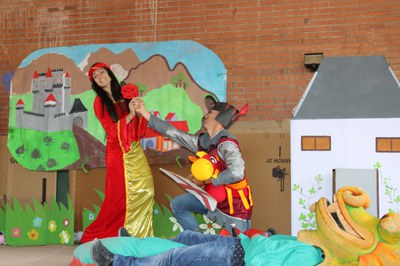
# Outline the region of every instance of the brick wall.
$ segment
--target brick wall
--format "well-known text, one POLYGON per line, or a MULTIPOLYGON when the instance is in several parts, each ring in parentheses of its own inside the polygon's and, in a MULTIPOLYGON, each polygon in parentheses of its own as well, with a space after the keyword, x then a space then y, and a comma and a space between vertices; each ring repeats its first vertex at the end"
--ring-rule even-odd
MULTIPOLYGON (((62 1, 26 0, 2 0, 0 12, 0 76, 4 77, 16 70, 23 59, 35 50, 49 47, 68 46, 87 44, 181 40, 193 40, 203 44, 219 55, 228 71, 227 88, 227 100, 240 108, 248 101, 250 105, 250 114, 240 119, 249 121, 290 119, 293 107, 298 103, 312 75, 304 66, 304 53, 323 52, 325 56, 384 55, 397 76, 400 76, 400 2, 371 0, 356 1, 274 0, 193 0, 189 1, 157 0, 128 1, 124 0, 66 0, 62 1)), ((8 124, 8 104, 9 92, 2 82, 0 86, 0 135, 6 135, 8 124)))

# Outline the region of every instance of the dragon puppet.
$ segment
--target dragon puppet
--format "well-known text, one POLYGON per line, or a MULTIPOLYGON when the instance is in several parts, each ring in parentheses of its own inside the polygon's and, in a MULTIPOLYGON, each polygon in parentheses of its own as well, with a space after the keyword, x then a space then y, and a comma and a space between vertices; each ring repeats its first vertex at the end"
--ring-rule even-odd
POLYGON ((218 156, 211 156, 207 154, 207 153, 203 151, 200 151, 195 154, 199 157, 191 156, 188 157, 189 159, 192 163, 191 169, 191 173, 193 177, 200 181, 204 181, 209 179, 212 178, 217 178, 217 176, 221 170, 219 162, 220 160, 218 156))
POLYGON ((310 209, 315 212, 316 217, 317 230, 300 230, 297 237, 299 241, 320 247, 325 252, 325 261, 320 265, 400 265, 400 214, 392 212, 385 215, 380 219, 368 213, 366 209, 369 205, 370 199, 367 193, 359 187, 350 187, 340 188, 335 195, 333 203, 331 203, 325 198, 319 199, 310 209))
MULTIPOLYGON (((204 151, 200 151, 196 153, 197 157, 195 156, 187 156, 192 163, 191 168, 191 173, 194 178, 200 181, 205 181, 211 178, 217 178, 217 177, 221 170, 220 160, 218 156, 211 156, 204 151)), ((219 203, 225 200, 227 196, 225 188, 222 186, 214 186, 213 184, 209 184, 205 187, 205 191, 208 193, 219 203)))

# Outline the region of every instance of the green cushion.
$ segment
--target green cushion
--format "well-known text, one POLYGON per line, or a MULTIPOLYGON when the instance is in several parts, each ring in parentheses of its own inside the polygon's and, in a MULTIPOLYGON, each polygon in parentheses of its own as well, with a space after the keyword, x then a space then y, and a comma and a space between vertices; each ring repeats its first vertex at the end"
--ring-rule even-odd
POLYGON ((284 235, 273 235, 273 236, 266 238, 262 236, 256 236, 250 241, 244 237, 241 236, 242 241, 245 251, 245 261, 246 265, 260 265, 267 266, 284 265, 307 266, 320 264, 323 260, 323 256, 320 249, 296 240, 296 237, 284 235))

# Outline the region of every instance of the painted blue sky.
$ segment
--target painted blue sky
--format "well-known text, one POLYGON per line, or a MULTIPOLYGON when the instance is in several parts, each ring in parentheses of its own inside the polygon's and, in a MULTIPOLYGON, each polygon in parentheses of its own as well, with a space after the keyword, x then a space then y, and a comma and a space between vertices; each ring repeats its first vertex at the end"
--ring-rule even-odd
POLYGON ((117 55, 128 49, 132 49, 137 55, 141 61, 145 61, 154 54, 161 54, 167 59, 170 67, 172 68, 179 62, 183 63, 187 68, 194 79, 200 86, 209 91, 214 92, 220 101, 226 101, 226 70, 224 64, 220 59, 213 51, 199 43, 192 41, 184 41, 147 42, 141 43, 125 43, 103 44, 96 44, 76 46, 71 46, 50 48, 46 48, 35 51, 26 57, 19 67, 24 67, 28 65, 37 58, 48 53, 55 53, 62 54, 74 60, 75 64, 79 65, 87 58, 90 53, 95 52, 101 48, 105 47, 117 55))

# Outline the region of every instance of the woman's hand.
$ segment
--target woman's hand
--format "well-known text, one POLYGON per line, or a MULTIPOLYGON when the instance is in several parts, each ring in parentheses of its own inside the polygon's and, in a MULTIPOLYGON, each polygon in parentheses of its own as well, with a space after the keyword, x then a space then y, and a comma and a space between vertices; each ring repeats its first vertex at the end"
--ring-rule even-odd
POLYGON ((126 117, 126 123, 129 124, 133 119, 136 114, 135 110, 135 106, 134 99, 131 99, 128 105, 129 107, 129 113, 126 117))
POLYGON ((129 102, 129 109, 130 113, 136 114, 134 113, 136 113, 135 109, 137 108, 136 105, 137 105, 136 102, 139 98, 132 98, 129 102))

